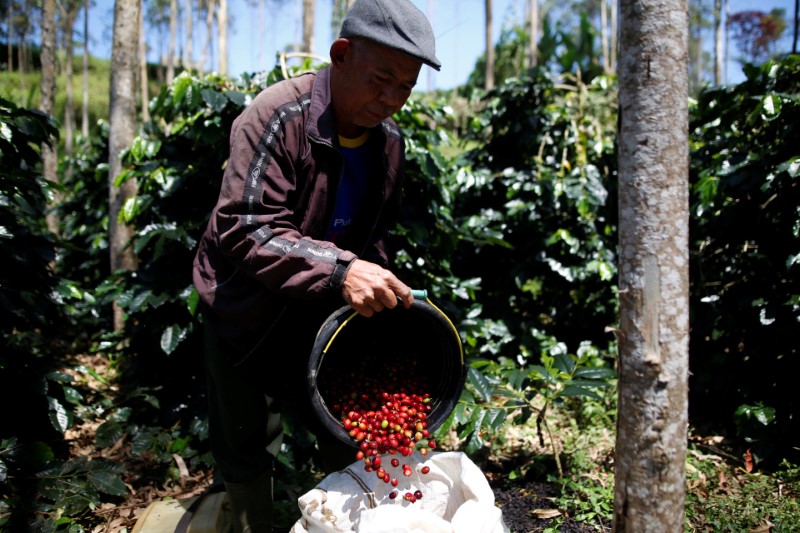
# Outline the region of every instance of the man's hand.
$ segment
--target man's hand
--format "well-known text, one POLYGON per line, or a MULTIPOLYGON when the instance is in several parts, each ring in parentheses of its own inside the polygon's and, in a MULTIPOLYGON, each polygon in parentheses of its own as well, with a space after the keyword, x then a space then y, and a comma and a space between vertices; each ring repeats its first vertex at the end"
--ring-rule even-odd
POLYGON ((348 271, 343 283, 342 294, 346 303, 352 307, 361 315, 369 317, 385 308, 391 309, 397 306, 399 297, 405 307, 409 308, 414 300, 411 288, 402 282, 390 271, 370 262, 359 259, 356 259, 348 271))

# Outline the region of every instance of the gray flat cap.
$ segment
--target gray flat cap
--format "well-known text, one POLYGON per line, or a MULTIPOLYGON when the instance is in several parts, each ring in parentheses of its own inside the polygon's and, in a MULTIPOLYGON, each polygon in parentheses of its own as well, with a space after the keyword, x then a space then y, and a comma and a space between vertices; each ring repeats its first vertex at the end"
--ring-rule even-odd
POLYGON ((340 34, 341 38, 361 37, 400 51, 410 55, 437 70, 441 69, 441 64, 435 55, 435 40, 432 28, 426 16, 409 0, 356 0, 346 14, 340 34))

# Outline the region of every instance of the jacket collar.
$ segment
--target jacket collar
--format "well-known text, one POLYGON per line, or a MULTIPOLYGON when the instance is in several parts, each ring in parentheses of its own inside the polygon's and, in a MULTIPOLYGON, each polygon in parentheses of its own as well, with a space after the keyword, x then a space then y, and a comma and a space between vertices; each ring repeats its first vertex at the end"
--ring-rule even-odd
POLYGON ((306 131, 311 138, 331 146, 335 146, 336 130, 336 124, 335 115, 331 99, 330 80, 331 67, 327 66, 316 73, 311 92, 311 98, 308 116, 306 126, 306 131))

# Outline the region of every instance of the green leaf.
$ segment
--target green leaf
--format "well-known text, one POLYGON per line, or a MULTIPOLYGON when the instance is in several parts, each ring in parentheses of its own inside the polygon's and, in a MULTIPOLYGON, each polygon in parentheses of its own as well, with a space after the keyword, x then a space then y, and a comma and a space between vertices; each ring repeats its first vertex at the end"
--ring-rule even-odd
POLYGON ((247 95, 239 91, 226 91, 224 94, 231 102, 240 107, 244 107, 247 100, 247 95))
POLYGON ((48 399, 50 419, 52 424, 55 429, 63 433, 71 426, 71 415, 57 399, 48 396, 48 399))
POLYGON ((472 385, 483 401, 488 402, 491 400, 493 393, 493 387, 486 377, 478 370, 471 366, 468 370, 468 382, 472 385))
POLYGON ((163 331, 160 344, 162 351, 168 355, 174 352, 175 349, 186 336, 186 331, 177 324, 173 324, 163 331))
POLYGON ((612 379, 616 378, 616 373, 613 369, 600 367, 582 367, 575 370, 574 377, 578 378, 602 380, 607 379, 612 379))
POLYGON ((119 214, 119 221, 126 224, 130 224, 134 219, 137 213, 137 197, 133 196, 126 199, 126 200, 119 214))
POLYGON ((505 409, 493 408, 488 411, 481 424, 485 428, 496 434, 506 421, 506 413, 505 409))
POLYGON ((192 316, 196 316, 196 311, 200 301, 199 293, 193 285, 191 291, 187 299, 187 308, 189 312, 192 316))
POLYGON ((111 472, 101 471, 91 471, 88 476, 88 480, 93 487, 100 492, 116 496, 124 496, 128 494, 128 490, 125 484, 122 480, 119 475, 111 472))
POLYGON ((108 448, 114 445, 125 433, 122 425, 116 421, 110 420, 100 425, 95 432, 95 444, 100 449, 108 448))
POLYGON ((84 397, 74 388, 66 385, 62 387, 64 394, 65 400, 66 400, 74 405, 80 405, 84 397))
POLYGON ((550 380, 551 376, 547 369, 543 366, 539 365, 530 365, 527 369, 529 373, 534 373, 538 374, 541 378, 546 380, 550 380))
POLYGON ((761 102, 762 116, 765 120, 773 120, 780 115, 782 105, 780 96, 773 94, 768 94, 762 98, 761 102))
POLYGON ((603 400, 597 393, 590 389, 583 387, 575 385, 567 385, 560 392, 559 396, 568 397, 573 397, 586 396, 594 398, 598 400, 603 400))
POLYGON ((223 111, 229 100, 226 96, 212 89, 205 89, 201 91, 203 101, 217 113, 223 111))

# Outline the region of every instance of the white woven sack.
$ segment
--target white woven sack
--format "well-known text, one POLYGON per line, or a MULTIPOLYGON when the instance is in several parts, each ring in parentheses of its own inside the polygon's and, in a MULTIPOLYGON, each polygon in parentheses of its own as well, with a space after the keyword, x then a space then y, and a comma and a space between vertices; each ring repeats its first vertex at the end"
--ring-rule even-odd
POLYGON ((501 510, 494 505, 494 495, 484 475, 476 465, 462 452, 434 452, 424 457, 416 453, 409 457, 397 457, 412 468, 413 474, 409 477, 402 475, 402 466, 392 467, 387 456, 381 466, 393 477, 399 478, 398 488, 377 478, 374 472, 365 472, 362 461, 357 461, 344 470, 329 475, 314 488, 299 498, 298 503, 302 516, 293 526, 291 533, 507 533, 509 530, 503 521, 501 510), (403 498, 404 493, 419 490, 423 493, 423 498, 411 503, 403 498), (421 474, 422 465, 430 467, 428 474, 421 474), (389 495, 395 489, 399 495, 391 500, 389 495))

